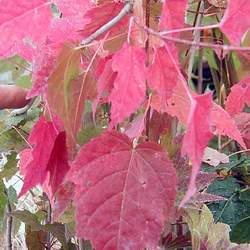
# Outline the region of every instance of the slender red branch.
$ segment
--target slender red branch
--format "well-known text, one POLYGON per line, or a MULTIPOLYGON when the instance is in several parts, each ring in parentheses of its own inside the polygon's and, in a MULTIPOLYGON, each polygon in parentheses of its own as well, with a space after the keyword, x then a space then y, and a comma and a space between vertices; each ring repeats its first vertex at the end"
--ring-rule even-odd
MULTIPOLYGON (((163 36, 161 32, 157 32, 145 26, 143 26, 137 22, 136 23, 136 19, 135 22, 138 26, 143 29, 147 32, 162 39, 162 40, 171 41, 184 44, 191 45, 189 46, 205 47, 209 48, 222 50, 227 51, 233 51, 231 50, 238 51, 250 51, 250 47, 244 47, 229 45, 223 45, 210 43, 204 42, 197 42, 189 40, 179 38, 165 35, 164 34, 163 36)), ((194 26, 193 28, 195 28, 194 26)))

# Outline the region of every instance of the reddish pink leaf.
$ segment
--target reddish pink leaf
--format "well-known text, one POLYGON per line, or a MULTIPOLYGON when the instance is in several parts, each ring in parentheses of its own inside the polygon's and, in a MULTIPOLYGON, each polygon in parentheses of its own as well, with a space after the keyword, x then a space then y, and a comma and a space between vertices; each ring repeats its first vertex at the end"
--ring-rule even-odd
POLYGON ((200 165, 201 163, 204 150, 212 136, 210 125, 210 114, 212 107, 212 97, 211 93, 203 95, 193 97, 197 102, 195 107, 194 107, 192 116, 189 121, 187 131, 184 137, 183 141, 182 150, 182 155, 187 154, 192 162, 192 170, 188 190, 185 195, 180 205, 181 206, 185 204, 191 197, 191 196, 195 194, 196 190, 196 178, 199 172, 200 165))
MULTIPOLYGON (((243 138, 247 148, 249 149, 250 147, 250 113, 240 113, 236 115, 235 114, 234 119, 238 128, 241 132, 243 138)), ((250 154, 250 152, 247 153, 250 154)))
POLYGON ((185 15, 185 11, 187 7, 188 0, 165 0, 163 5, 162 12, 161 20, 160 25, 161 29, 165 30, 166 29, 174 29, 183 28, 184 26, 185 15))
POLYGON ((191 107, 193 100, 192 95, 189 90, 185 79, 182 74, 180 70, 178 56, 177 52, 174 46, 166 42, 165 46, 168 52, 169 70, 174 71, 176 73, 170 72, 174 75, 171 78, 172 81, 174 81, 173 88, 173 92, 170 99, 169 97, 164 103, 162 97, 158 95, 153 95, 152 101, 153 107, 157 110, 161 112, 166 112, 173 116, 177 116, 179 120, 185 124, 187 124, 189 115, 191 111, 191 107), (167 104, 164 107, 163 104, 167 104))
POLYGON ((55 195, 55 201, 53 205, 52 216, 53 220, 56 220, 65 210, 73 199, 75 189, 74 188, 74 184, 70 182, 66 182, 59 186, 57 191, 55 195))
POLYGON ((98 92, 96 100, 94 103, 93 108, 94 113, 95 113, 97 104, 102 101, 103 103, 108 102, 108 98, 110 93, 113 88, 115 79, 117 75, 117 73, 112 71, 112 58, 110 57, 106 57, 108 58, 101 59, 99 63, 97 68, 96 73, 98 80, 97 92, 98 92))
POLYGON ((157 92, 157 93, 160 98, 160 109, 163 110, 166 105, 167 99, 168 99, 172 96, 173 92, 173 88, 176 86, 178 77, 178 73, 174 64, 172 60, 169 59, 169 53, 174 53, 174 51, 176 55, 175 49, 172 45, 171 51, 170 52, 170 48, 167 44, 166 46, 156 49, 153 62, 151 66, 150 64, 147 81, 148 79, 148 86, 157 92))
POLYGON ((220 24, 220 28, 226 35, 229 39, 231 43, 236 44, 240 44, 241 39, 244 34, 250 27, 250 15, 249 17, 250 8, 249 1, 247 0, 228 0, 228 4, 227 9, 220 24))
POLYGON ((46 171, 49 172, 49 185, 51 188, 52 194, 53 192, 54 194, 58 187, 62 182, 64 178, 70 167, 69 168, 68 159, 68 154, 66 146, 66 133, 64 132, 60 132, 57 136, 57 137, 54 143, 54 146, 51 153, 49 161, 47 165, 46 171))
MULTIPOLYGON (((55 129, 52 122, 47 122, 44 117, 41 117, 34 127, 28 139, 29 143, 34 147, 28 152, 32 154, 32 161, 30 160, 29 164, 24 167, 21 166, 21 168, 25 168, 25 174, 24 183, 21 191, 20 196, 26 193, 28 190, 36 185, 41 184, 45 181, 47 174, 46 168, 50 158, 51 153, 53 149, 56 138, 58 133, 55 129)), ((26 152, 21 155, 27 159, 28 151, 24 151, 26 152)), ((21 159, 21 163, 25 161, 21 159)))
POLYGON ((76 139, 77 133, 81 126, 84 107, 86 99, 93 99, 96 95, 95 83, 90 71, 79 76, 80 72, 80 66, 81 50, 75 50, 73 46, 65 45, 59 56, 56 64, 55 69, 49 78, 48 83, 48 101, 52 111, 60 117, 63 122, 67 135, 67 144, 69 148, 70 156, 71 157, 75 154, 76 139))
POLYGON ((197 177, 196 182, 198 192, 199 191, 204 190, 204 188, 208 186, 211 183, 218 177, 217 173, 212 173, 200 172, 197 177))
POLYGON ((47 92, 48 83, 47 82, 50 75, 55 65, 56 58, 58 55, 64 44, 68 40, 80 40, 80 35, 78 31, 82 28, 87 19, 84 16, 89 7, 93 5, 87 0, 74 0, 70 1, 64 0, 53 0, 53 2, 57 7, 61 13, 62 18, 54 18, 51 23, 49 29, 47 33, 47 37, 46 43, 39 47, 36 54, 33 65, 34 65, 32 77, 33 87, 28 96, 29 97, 33 97, 37 95, 44 94, 47 92))
POLYGON ((32 59, 33 47, 41 43, 44 39, 46 33, 49 28, 50 23, 52 18, 52 15, 50 3, 46 0, 24 0, 20 2, 13 0, 2 0, 0 8, 0 33, 2 34, 0 38, 0 56, 9 56, 19 54, 25 58, 30 60, 32 59))
POLYGON ((173 116, 176 116, 183 124, 187 125, 188 123, 190 111, 193 104, 192 103, 188 97, 188 94, 186 88, 179 82, 177 82, 177 84, 175 88, 174 87, 174 92, 171 98, 167 101, 168 104, 166 108, 166 112, 173 116))
POLYGON ((211 123, 214 135, 215 134, 224 135, 228 136, 236 141, 244 148, 246 148, 246 146, 242 138, 242 136, 240 132, 235 123, 235 122, 225 110, 216 104, 214 102, 213 108, 211 112, 211 123))
POLYGON ((57 7, 61 13, 62 17, 57 19, 54 19, 52 24, 51 26, 51 30, 49 36, 50 40, 54 41, 55 42, 60 42, 71 39, 78 39, 78 41, 81 37, 78 31, 83 28, 83 27, 86 22, 86 20, 85 15, 87 11, 93 4, 88 0, 70 0, 72 1, 64 0, 53 0, 54 4, 56 4, 57 7))
MULTIPOLYGON (((213 108, 212 108, 210 117, 211 119, 212 132, 216 135, 224 135, 229 137, 238 142, 241 146, 245 148, 245 145, 240 132, 235 123, 233 119, 224 109, 217 105, 218 104, 213 103, 213 108)), ((166 107, 165 112, 169 113, 172 116, 176 116, 183 124, 187 125, 188 123, 189 114, 191 107, 191 103, 188 97, 187 92, 183 85, 179 81, 173 91, 175 92, 172 97, 167 101, 168 105, 166 107)), ((154 100, 153 107, 160 111, 159 98, 154 100)))
POLYGON ((61 13, 63 18, 68 20, 69 24, 71 24, 75 29, 76 30, 82 27, 84 19, 83 18, 86 12, 91 5, 91 1, 87 0, 52 0, 53 2, 57 7, 61 13))
POLYGON ((112 67, 112 59, 109 59, 105 64, 104 68, 101 74, 99 75, 98 80, 98 94, 99 100, 101 96, 106 94, 107 95, 110 93, 113 88, 115 79, 117 75, 117 73, 113 72, 112 67))
POLYGON ((142 114, 141 114, 128 124, 128 125, 125 129, 125 133, 128 137, 132 139, 133 138, 137 138, 142 134, 144 127, 145 113, 144 113, 142 114))
POLYGON ((127 136, 114 131, 105 133, 99 137, 94 139, 82 148, 68 176, 76 184, 76 193, 74 199, 76 209, 77 233, 78 237, 91 240, 95 249, 142 249, 147 248, 152 249, 156 248, 165 221, 170 215, 174 205, 175 199, 176 177, 175 170, 165 154, 157 144, 145 142, 133 148, 132 143, 127 136))
MULTIPOLYGON (((116 16, 117 16, 119 12, 120 12, 124 5, 124 3, 107 0, 103 0, 101 4, 97 5, 92 5, 92 6, 86 13, 84 17, 85 21, 81 31, 80 32, 81 36, 86 37, 88 36, 107 23, 116 16)), ((120 22, 112 27, 109 31, 110 35, 111 34, 121 33, 122 30, 127 29, 128 25, 128 17, 124 17, 120 22)))
POLYGON ((117 72, 117 76, 114 83, 114 87, 110 95, 110 101, 112 102, 111 113, 111 127, 117 125, 117 123, 121 122, 138 108, 144 99, 146 91, 146 87, 145 85, 146 79, 145 58, 145 52, 143 48, 135 48, 125 43, 121 50, 116 53, 113 57, 112 67, 114 72, 117 72))
POLYGON ((67 152, 65 140, 65 132, 59 132, 55 124, 51 122, 47 122, 44 117, 41 117, 33 129, 28 140, 33 147, 32 149, 27 149, 23 150, 20 156, 20 168, 21 172, 24 176, 24 183, 21 191, 19 195, 20 197, 24 194, 30 189, 35 186, 39 184, 43 185, 49 195, 54 193, 62 181, 69 168, 67 156, 67 152))
POLYGON ((151 101, 151 96, 150 96, 147 101, 147 107, 145 102, 145 106, 146 106, 143 114, 141 114, 137 117, 131 122, 128 125, 125 129, 125 133, 128 137, 132 139, 135 138, 139 138, 143 133, 145 126, 145 120, 147 116, 150 107, 151 101))
POLYGON ((20 155, 19 169, 21 174, 21 175, 25 176, 28 169, 27 168, 29 165, 31 161, 32 163, 33 158, 32 157, 32 149, 28 148, 23 150, 22 150, 19 155, 20 155))
POLYGON ((245 104, 248 104, 246 105, 250 106, 250 77, 247 77, 231 88, 231 92, 228 97, 227 100, 226 105, 226 109, 227 111, 231 116, 241 112, 243 109, 245 104))
POLYGON ((39 95, 47 94, 48 83, 48 79, 54 68, 56 61, 56 56, 58 55, 60 48, 60 46, 43 45, 36 49, 37 54, 35 54, 33 62, 32 83, 33 84, 32 88, 29 93, 28 92, 27 98, 31 98, 36 96, 39 95))
POLYGON ((193 203, 198 203, 202 204, 210 202, 222 201, 226 201, 227 199, 225 197, 211 194, 207 193, 202 193, 204 192, 200 193, 199 192, 195 194, 192 199, 193 203))

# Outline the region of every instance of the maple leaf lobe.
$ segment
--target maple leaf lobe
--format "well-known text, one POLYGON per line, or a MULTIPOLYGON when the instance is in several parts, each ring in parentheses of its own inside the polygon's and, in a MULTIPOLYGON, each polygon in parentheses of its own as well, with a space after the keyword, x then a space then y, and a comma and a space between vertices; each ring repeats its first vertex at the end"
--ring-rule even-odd
POLYGON ((81 150, 69 173, 70 179, 75 183, 77 191, 75 195, 74 200, 76 207, 76 214, 78 223, 77 228, 78 235, 91 240, 96 249, 140 249, 144 247, 156 247, 165 221, 171 213, 175 198, 176 176, 175 171, 166 155, 156 143, 143 143, 134 148, 128 137, 117 132, 112 131, 105 133, 84 146, 81 150), (100 232, 96 237, 96 231, 100 232))

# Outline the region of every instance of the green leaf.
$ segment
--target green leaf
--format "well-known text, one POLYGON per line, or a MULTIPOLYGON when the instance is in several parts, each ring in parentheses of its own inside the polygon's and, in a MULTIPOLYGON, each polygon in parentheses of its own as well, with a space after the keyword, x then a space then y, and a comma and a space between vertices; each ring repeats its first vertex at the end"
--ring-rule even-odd
POLYGON ((231 233, 230 234, 231 237, 230 238, 232 242, 239 243, 250 243, 250 217, 246 217, 248 218, 245 218, 235 225, 231 233))
POLYGON ((250 191, 248 188, 247 190, 241 191, 239 195, 240 200, 250 202, 250 191))
POLYGON ((18 115, 8 115, 10 114, 3 115, 0 117, 0 121, 5 129, 6 130, 10 129, 14 126, 18 127, 23 126, 25 126, 27 122, 31 121, 35 121, 40 115, 41 111, 40 109, 36 107, 32 107, 26 112, 22 114, 18 115))
POLYGON ((0 228, 2 228, 3 224, 3 220, 5 209, 7 202, 7 198, 5 192, 5 186, 3 182, 4 181, 0 181, 0 228))
POLYGON ((32 82, 31 75, 24 75, 22 76, 15 81, 17 82, 15 82, 17 86, 27 89, 31 89, 32 85, 32 82))
POLYGON ((240 186, 235 178, 231 177, 229 177, 222 180, 216 180, 211 184, 208 187, 207 192, 212 194, 219 195, 224 197, 229 198, 236 192, 240 190, 240 186))
POLYGON ((19 220, 30 226, 32 231, 40 231, 42 226, 41 225, 36 216, 30 212, 26 210, 15 211, 10 214, 19 220))
POLYGON ((30 74, 30 66, 25 60, 18 56, 13 56, 15 57, 12 57, 0 60, 0 84, 13 84, 20 80, 21 80, 22 76, 25 75, 30 74))
POLYGON ((26 146, 27 146, 26 142, 23 139, 14 129, 9 129, 0 132, 0 151, 4 152, 8 152, 13 150, 18 152, 26 146))
POLYGON ((206 58, 210 68, 212 68, 216 70, 219 70, 218 67, 217 63, 215 59, 215 54, 213 50, 209 48, 206 48, 203 50, 204 54, 205 58, 206 58))
POLYGON ((88 142, 93 138, 96 137, 102 133, 103 129, 99 127, 87 127, 85 128, 78 133, 78 136, 77 141, 79 144, 80 145, 86 144, 88 142))
POLYGON ((6 192, 7 190, 7 193, 8 199, 10 203, 14 204, 18 202, 17 195, 15 188, 13 186, 9 186, 11 187, 7 188, 6 192))
POLYGON ((229 224, 232 229, 240 220, 250 216, 250 203, 245 201, 240 200, 239 194, 240 186, 236 179, 232 177, 228 177, 222 180, 217 180, 208 186, 207 192, 213 194, 222 196, 229 199, 227 201, 223 201, 213 202, 208 204, 209 209, 212 211, 214 218, 215 222, 220 222, 224 223, 229 224))
POLYGON ((7 156, 7 160, 6 164, 5 164, 3 169, 0 173, 0 177, 1 179, 5 178, 7 181, 11 179, 15 174, 17 171, 17 164, 18 160, 16 159, 17 155, 18 154, 14 151, 11 151, 10 153, 5 156, 7 156))

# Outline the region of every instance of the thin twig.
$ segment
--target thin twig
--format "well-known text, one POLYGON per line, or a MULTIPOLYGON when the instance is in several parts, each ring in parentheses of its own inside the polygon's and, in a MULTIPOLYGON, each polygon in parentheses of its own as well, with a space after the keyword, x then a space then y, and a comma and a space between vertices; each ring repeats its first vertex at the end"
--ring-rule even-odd
MULTIPOLYGON (((151 114, 150 104, 149 106, 151 98, 147 90, 148 107, 145 111, 145 116, 143 120, 145 120, 145 124, 146 140, 149 141, 150 123, 150 112, 151 114)), ((150 0, 146 0, 146 13, 145 17, 146 21, 146 27, 150 28, 150 0)), ((148 36, 145 46, 146 58, 145 66, 148 67, 149 63, 149 52, 150 40, 150 36, 148 36)), ((146 81, 146 85, 148 88, 148 81, 146 81)))
POLYGON ((13 110, 11 113, 12 116, 21 115, 25 113, 30 109, 34 102, 36 98, 32 98, 27 105, 22 108, 13 110))
MULTIPOLYGON (((191 77, 193 69, 194 61, 197 48, 197 46, 196 45, 192 45, 189 51, 189 56, 188 73, 188 83, 191 87, 192 86, 191 81, 191 77)), ((200 42, 200 37, 201 31, 199 29, 195 29, 193 33, 194 40, 195 44, 198 42, 200 42)), ((199 27, 202 22, 203 15, 199 14, 198 13, 197 19, 195 25, 195 27, 199 27)), ((199 11, 203 11, 204 9, 204 3, 202 0, 199 4, 199 11)))
POLYGON ((25 142, 30 148, 34 148, 32 146, 28 141, 22 134, 16 126, 12 126, 12 127, 17 133, 25 142))
MULTIPOLYGON (((50 224, 51 222, 51 213, 52 213, 50 201, 47 195, 44 192, 45 197, 46 195, 47 201, 47 213, 46 224, 50 224)), ((50 232, 48 232, 47 235, 47 240, 48 244, 47 249, 50 250, 52 246, 52 236, 50 232)))
POLYGON ((136 22, 138 26, 143 29, 147 32, 153 35, 162 39, 162 40, 171 41, 188 45, 193 46, 209 48, 227 51, 241 51, 243 52, 250 51, 250 47, 242 47, 238 46, 226 45, 215 44, 204 42, 197 42, 189 40, 179 38, 171 36, 166 36, 161 34, 161 32, 158 32, 146 27, 147 26, 143 26, 140 24, 135 20, 135 24, 136 22))
POLYGON ((202 47, 199 51, 199 56, 198 71, 198 81, 197 92, 200 94, 202 94, 203 88, 203 79, 204 81, 203 74, 203 49, 202 47))
MULTIPOLYGON (((161 36, 166 35, 182 32, 192 31, 203 30, 210 29, 219 28, 219 24, 212 24, 214 25, 202 26, 197 26, 184 28, 176 29, 165 31, 159 32, 159 33, 161 36)), ((198 12, 199 14, 204 12, 198 12)))
POLYGON ((232 139, 229 140, 223 144, 221 146, 221 150, 222 150, 227 146, 234 140, 232 139))
POLYGON ((198 47, 202 47, 216 49, 220 49, 226 51, 234 51, 232 50, 239 51, 250 51, 250 47, 245 47, 226 45, 214 44, 203 42, 197 42, 184 39, 182 39, 170 36, 160 36, 158 32, 154 32, 153 36, 154 35, 155 35, 163 39, 164 40, 173 41, 179 43, 181 43, 189 45, 194 45, 198 47))
POLYGON ((235 155, 246 152, 250 152, 250 149, 243 149, 245 150, 241 150, 233 153, 227 156, 227 157, 231 157, 231 156, 235 155))
POLYGON ((124 16, 130 12, 133 6, 133 4, 129 2, 127 3, 126 3, 122 10, 121 10, 117 16, 116 16, 111 20, 107 23, 101 27, 96 31, 88 37, 81 42, 81 46, 84 46, 90 43, 96 39, 98 37, 107 31, 119 22, 124 16))
POLYGON ((7 202, 6 209, 7 214, 6 231, 6 250, 12 250, 12 225, 13 219, 11 215, 10 215, 12 211, 8 196, 7 190, 5 189, 4 191, 7 198, 7 202))

